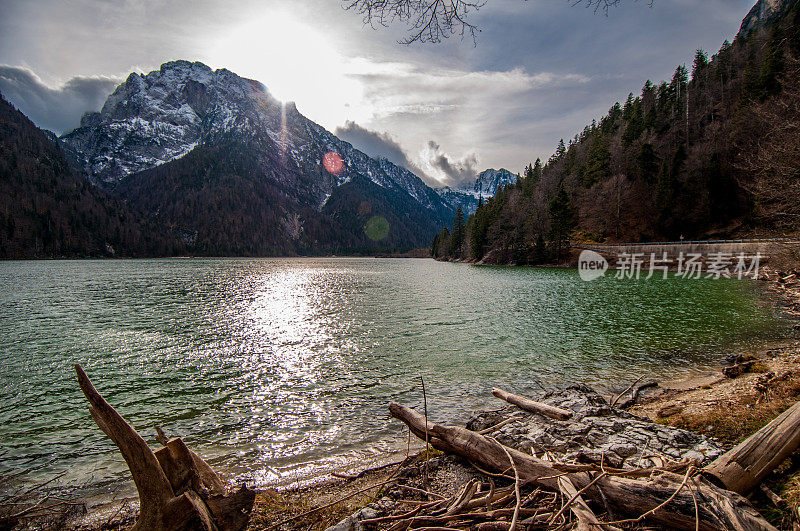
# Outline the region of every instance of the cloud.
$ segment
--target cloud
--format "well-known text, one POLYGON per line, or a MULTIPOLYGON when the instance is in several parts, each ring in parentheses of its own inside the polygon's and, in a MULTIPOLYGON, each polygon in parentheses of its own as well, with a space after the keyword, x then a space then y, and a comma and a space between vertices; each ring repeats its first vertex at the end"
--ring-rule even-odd
POLYGON ((439 143, 429 140, 419 154, 420 164, 414 161, 396 140, 390 135, 368 129, 352 121, 347 121, 345 125, 337 128, 334 132, 336 136, 350 143, 356 148, 373 157, 383 157, 395 164, 404 167, 421 178, 429 185, 435 187, 449 186, 455 188, 474 184, 478 171, 478 156, 474 153, 470 153, 459 159, 455 159, 443 151, 439 143))
POLYGON ((365 98, 377 111, 376 116, 383 117, 395 114, 411 114, 426 115, 466 108, 485 109, 504 100, 542 89, 554 89, 584 84, 590 81, 588 77, 573 73, 559 74, 551 72, 540 72, 532 75, 519 67, 504 71, 472 71, 455 69, 424 70, 406 63, 374 63, 362 60, 352 64, 351 76, 361 81, 365 88, 365 98))
POLYGON ((27 115, 37 126, 54 131, 59 134, 72 130, 80 124, 80 118, 86 111, 96 111, 101 108, 107 97, 122 80, 118 78, 107 76, 80 76, 71 78, 62 85, 54 88, 48 86, 32 71, 26 68, 0 65, 0 90, 5 98, 27 115))
POLYGON ((405 167, 413 172, 416 169, 414 164, 411 162, 406 153, 396 140, 387 133, 383 133, 367 129, 356 123, 348 119, 344 126, 340 126, 335 129, 334 134, 338 137, 350 143, 356 148, 373 157, 382 157, 387 159, 396 165, 405 167))
POLYGON ((438 181, 447 186, 454 188, 460 188, 470 186, 474 183, 479 172, 479 161, 477 156, 474 152, 468 153, 459 159, 454 159, 442 150, 437 142, 430 140, 420 154, 423 162, 423 167, 429 168, 429 173, 432 173, 438 177, 438 181))

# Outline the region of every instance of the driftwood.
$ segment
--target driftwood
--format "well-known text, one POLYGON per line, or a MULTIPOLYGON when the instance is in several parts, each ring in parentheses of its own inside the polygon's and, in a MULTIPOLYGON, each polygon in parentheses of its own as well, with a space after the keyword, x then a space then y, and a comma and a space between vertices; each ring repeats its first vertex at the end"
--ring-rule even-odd
POLYGON ((495 397, 526 410, 559 420, 567 420, 572 417, 572 412, 567 410, 534 401, 522 396, 513 394, 498 388, 493 388, 492 393, 495 397))
POLYGON ((735 493, 721 489, 701 478, 689 478, 690 469, 684 477, 666 471, 644 480, 601 473, 602 477, 593 477, 587 472, 564 473, 551 463, 502 445, 494 440, 462 427, 444 426, 427 422, 424 416, 409 408, 393 403, 388 407, 392 416, 404 422, 417 437, 428 440, 437 449, 459 455, 480 466, 501 473, 508 470, 510 457, 521 481, 554 491, 559 491, 559 478, 566 477, 581 496, 600 505, 605 499, 616 513, 637 516, 670 528, 716 530, 771 530, 775 529, 759 515, 746 499, 735 493))
POLYGON ((748 360, 722 369, 723 375, 729 378, 735 378, 741 375, 750 371, 754 364, 755 364, 756 360, 748 360))
POLYGON ((741 494, 746 494, 760 484, 762 480, 782 462, 800 447, 800 402, 798 402, 747 439, 718 458, 705 468, 705 473, 717 479, 725 488, 741 494))
POLYGON ((166 445, 154 453, 142 438, 96 390, 80 366, 76 364, 75 368, 80 386, 90 404, 89 411, 96 424, 118 447, 130 470, 139 495, 140 505, 140 514, 133 530, 160 531, 198 530, 211 531, 238 531, 246 528, 255 497, 255 492, 243 486, 235 492, 229 492, 224 483, 205 461, 189 449, 179 437, 167 441, 159 429, 159 439, 166 445))
MULTIPOLYGON (((632 392, 631 397, 617 404, 616 405, 619 409, 627 409, 633 406, 637 402, 639 395, 642 390, 658 386, 657 382, 653 380, 640 384, 634 387, 632 392)), ((613 407, 615 404, 612 403, 613 407)))

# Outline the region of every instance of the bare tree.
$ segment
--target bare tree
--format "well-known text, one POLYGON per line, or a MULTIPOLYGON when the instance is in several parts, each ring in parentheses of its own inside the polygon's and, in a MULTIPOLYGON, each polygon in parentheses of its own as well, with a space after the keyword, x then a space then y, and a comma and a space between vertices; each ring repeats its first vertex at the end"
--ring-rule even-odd
POLYGON ((778 227, 792 231, 800 225, 800 89, 798 85, 800 78, 800 61, 795 57, 786 57, 787 69, 782 79, 783 91, 779 96, 755 106, 752 113, 752 125, 758 134, 749 144, 741 145, 741 163, 737 166, 746 172, 741 184, 756 200, 757 212, 762 218, 778 227))
MULTIPOLYGON (((471 13, 476 11, 485 5, 487 0, 341 0, 346 9, 354 11, 363 16, 364 24, 386 26, 397 21, 409 27, 409 35, 399 43, 406 44, 418 42, 438 43, 454 35, 458 35, 462 38, 467 35, 475 42, 476 34, 480 29, 467 20, 471 13)), ((602 12, 607 15, 610 8, 617 6, 621 0, 569 0, 573 6, 583 4, 597 12, 602 12)), ((654 0, 648 0, 651 7, 654 0)))

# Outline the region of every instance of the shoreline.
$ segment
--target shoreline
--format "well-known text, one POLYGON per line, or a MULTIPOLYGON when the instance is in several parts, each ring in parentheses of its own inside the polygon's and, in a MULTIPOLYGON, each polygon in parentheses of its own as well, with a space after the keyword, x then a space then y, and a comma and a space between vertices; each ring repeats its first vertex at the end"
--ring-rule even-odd
MULTIPOLYGON (((334 497, 333 493, 347 492, 352 486, 380 476, 379 470, 396 463, 395 457, 402 457, 406 451, 398 451, 376 456, 367 463, 360 459, 348 461, 324 473, 298 481, 281 482, 281 484, 259 485, 257 489, 261 498, 293 500, 290 505, 304 506, 309 502, 303 496, 319 497, 324 495, 329 498, 334 497)), ((706 394, 714 392, 714 387, 727 382, 748 382, 754 385, 759 373, 746 374, 735 380, 726 380, 716 371, 698 370, 693 374, 659 383, 660 393, 647 393, 632 410, 635 414, 649 416, 658 422, 666 422, 664 418, 657 415, 657 407, 663 407, 683 398, 688 393, 701 391, 706 394)), ((81 519, 79 529, 94 529, 113 518, 130 521, 135 514, 137 501, 133 490, 133 498, 119 499, 104 503, 97 497, 87 499, 91 508, 88 518, 81 519)), ((785 289, 776 287, 784 285, 773 279, 766 282, 759 281, 758 288, 765 297, 772 300, 777 310, 791 319, 797 319, 800 314, 787 312, 796 312, 800 295, 788 296, 785 289)), ((800 342, 790 339, 768 341, 758 348, 759 353, 784 353, 790 350, 800 354, 800 342)), ((496 403, 487 396, 486 403, 487 408, 496 403)), ((796 363, 800 368, 800 355, 796 363)), ((417 450, 421 449, 422 445, 417 445, 417 450)))

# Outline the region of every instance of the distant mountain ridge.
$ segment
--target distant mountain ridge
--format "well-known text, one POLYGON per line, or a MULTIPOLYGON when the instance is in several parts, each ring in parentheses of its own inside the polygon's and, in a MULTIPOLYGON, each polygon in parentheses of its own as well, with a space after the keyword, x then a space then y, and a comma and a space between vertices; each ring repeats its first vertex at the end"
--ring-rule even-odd
POLYGON ((490 169, 485 170, 479 174, 472 188, 473 192, 486 197, 493 197, 499 187, 514 184, 517 180, 517 175, 506 169, 498 169, 500 170, 490 169))
POLYGON ((172 61, 145 75, 133 73, 110 95, 100 112, 85 114, 80 127, 60 138, 76 154, 89 179, 185 234, 201 233, 196 241, 217 242, 210 248, 197 249, 203 253, 227 253, 272 254, 385 251, 424 246, 438 228, 451 222, 455 209, 413 173, 384 159, 373 159, 302 115, 292 103, 283 104, 272 97, 262 83, 244 78, 224 69, 213 70, 200 62, 172 61), (202 235, 203 209, 213 204, 220 221, 235 222, 247 229, 233 231, 241 237, 249 230, 272 233, 243 247, 239 241, 226 242, 212 235, 212 225, 202 235), (272 191, 249 202, 248 213, 244 218, 237 211, 236 198, 221 205, 214 194, 242 197, 251 186, 272 191), (366 237, 365 226, 375 216, 394 220, 384 238, 366 237), (202 195, 195 194, 198 175, 186 173, 189 166, 197 174, 206 174, 202 195), (242 153, 245 165, 234 163, 224 150, 242 153), (212 153, 231 164, 216 164, 207 156, 212 153), (188 161, 188 155, 197 150, 204 153, 188 161), (341 196, 348 196, 355 204, 341 203, 341 196), (168 179, 177 190, 157 180, 168 179), (202 202, 188 205, 189 197, 202 202), (168 195, 170 208, 163 208, 168 195), (203 160, 208 167, 196 165, 203 160))
POLYGON ((460 206, 465 214, 471 214, 475 212, 481 199, 485 200, 494 196, 500 188, 517 182, 518 176, 506 169, 498 169, 500 170, 490 169, 485 170, 478 175, 474 183, 470 184, 465 184, 458 188, 444 187, 437 190, 441 197, 454 208, 460 206))

